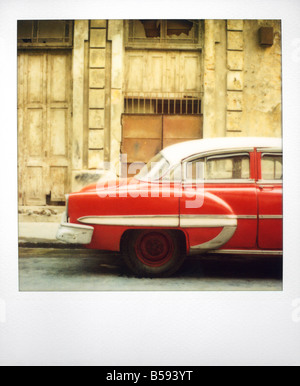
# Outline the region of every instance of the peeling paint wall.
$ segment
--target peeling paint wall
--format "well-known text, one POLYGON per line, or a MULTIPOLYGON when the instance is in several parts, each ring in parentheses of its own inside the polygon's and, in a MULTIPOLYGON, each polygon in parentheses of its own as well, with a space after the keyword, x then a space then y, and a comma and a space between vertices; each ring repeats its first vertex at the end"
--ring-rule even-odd
POLYGON ((215 101, 215 111, 218 113, 215 113, 215 128, 213 132, 208 127, 208 136, 220 137, 224 136, 225 125, 226 119, 226 90, 227 74, 226 59, 227 61, 226 52, 227 49, 226 44, 226 20, 219 20, 215 22, 214 36, 215 52, 215 76, 216 80, 215 101))
POLYGON ((117 171, 120 152, 121 132, 121 116, 123 109, 123 97, 122 93, 123 83, 123 20, 87 20, 85 21, 75 21, 74 50, 74 62, 73 71, 75 76, 73 80, 74 106, 74 124, 73 139, 74 145, 73 154, 72 191, 77 191, 84 186, 93 181, 99 176, 99 170, 106 169, 103 163, 112 161, 117 171))
POLYGON ((282 93, 281 86, 281 25, 280 21, 246 20, 244 23, 245 33, 244 68, 244 112, 241 124, 246 135, 269 136, 281 136, 282 133, 281 122, 282 103, 281 98, 282 93), (268 26, 273 27, 274 33, 274 42, 272 47, 263 47, 258 44, 258 31, 261 26, 268 26))
POLYGON ((282 95, 281 84, 281 24, 279 20, 205 20, 205 26, 204 53, 205 57, 204 64, 204 137, 229 136, 275 136, 280 137, 282 133, 281 117, 282 113, 281 99, 282 95), (274 39, 272 46, 261 46, 259 39, 259 31, 260 27, 273 27, 274 39))

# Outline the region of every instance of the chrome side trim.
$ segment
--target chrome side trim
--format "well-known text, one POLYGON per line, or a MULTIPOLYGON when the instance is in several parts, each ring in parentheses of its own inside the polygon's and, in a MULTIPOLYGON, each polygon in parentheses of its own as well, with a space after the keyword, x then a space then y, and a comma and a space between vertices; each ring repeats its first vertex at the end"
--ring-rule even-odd
POLYGON ((257 181, 257 185, 261 185, 260 184, 267 186, 265 187, 272 185, 281 185, 283 184, 283 180, 282 179, 274 180, 270 180, 262 179, 257 181))
POLYGON ((237 226, 237 217, 233 215, 204 215, 200 216, 194 215, 181 215, 180 218, 180 228, 197 228, 226 227, 230 226, 235 227, 237 226))
MULTIPOLYGON (((130 226, 135 226, 140 227, 144 226, 151 227, 170 227, 193 228, 207 228, 226 227, 230 226, 237 227, 237 216, 233 215, 184 215, 180 216, 174 215, 126 215, 124 216, 86 216, 78 218, 78 222, 85 224, 98 225, 130 226)), ((240 218, 245 218, 245 216, 241 216, 240 218)))
POLYGON ((130 216, 126 215, 124 216, 87 216, 79 218, 78 222, 86 224, 99 225, 124 226, 133 226, 140 227, 144 226, 149 227, 179 227, 179 216, 175 215, 147 215, 139 216, 141 215, 134 216, 130 216))
POLYGON ((255 219, 255 220, 257 219, 257 215, 238 215, 237 218, 240 219, 255 219))
POLYGON ((216 179, 214 180, 202 180, 204 181, 204 185, 207 184, 254 184, 255 182, 255 180, 253 179, 216 179))
POLYGON ((207 160, 211 158, 215 158, 213 159, 220 158, 228 158, 234 156, 239 156, 244 155, 249 157, 250 159, 249 154, 249 152, 245 152, 239 151, 241 152, 237 152, 233 153, 229 152, 225 154, 221 154, 219 153, 214 155, 206 156, 207 160))
POLYGON ((236 226, 227 226, 223 228, 223 229, 219 234, 219 235, 209 241, 199 245, 193 246, 190 249, 190 254, 193 254, 206 251, 213 249, 219 248, 231 239, 234 234, 236 230, 236 226))
POLYGON ((228 154, 229 156, 233 156, 240 153, 244 154, 249 155, 249 152, 253 152, 254 151, 254 147, 250 147, 246 146, 245 147, 241 147, 233 149, 225 149, 227 148, 217 150, 205 151, 198 153, 192 155, 187 157, 182 160, 184 162, 188 162, 198 158, 208 157, 217 155, 223 156, 228 154))
POLYGON ((259 215, 259 219, 283 219, 283 215, 259 215))
POLYGON ((272 153, 273 156, 273 153, 278 153, 278 155, 282 155, 282 147, 278 147, 270 148, 267 147, 263 148, 260 147, 258 148, 257 149, 258 152, 263 152, 265 154, 272 153))
POLYGON ((212 250, 208 251, 208 253, 213 254, 232 254, 251 255, 282 255, 283 253, 283 251, 273 250, 233 250, 227 249, 229 250, 212 250))

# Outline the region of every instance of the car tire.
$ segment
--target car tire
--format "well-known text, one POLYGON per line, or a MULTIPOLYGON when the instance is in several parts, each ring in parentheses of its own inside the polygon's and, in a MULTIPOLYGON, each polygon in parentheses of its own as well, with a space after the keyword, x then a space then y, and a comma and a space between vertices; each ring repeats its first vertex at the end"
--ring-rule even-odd
POLYGON ((185 241, 180 233, 167 230, 141 230, 139 231, 129 232, 123 243, 122 254, 126 264, 138 277, 167 277, 172 275, 180 268, 186 256, 185 241))

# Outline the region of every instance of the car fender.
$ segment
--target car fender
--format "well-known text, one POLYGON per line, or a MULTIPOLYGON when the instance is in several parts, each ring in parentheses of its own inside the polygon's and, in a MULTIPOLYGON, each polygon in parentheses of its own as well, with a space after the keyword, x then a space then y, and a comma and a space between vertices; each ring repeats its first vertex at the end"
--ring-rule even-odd
POLYGON ((236 231, 238 222, 238 218, 226 201, 211 193, 205 191, 202 198, 202 205, 198 208, 187 208, 187 204, 188 200, 187 196, 183 196, 180 205, 180 229, 183 230, 187 237, 187 252, 191 254, 217 249, 228 242, 232 238, 236 231))

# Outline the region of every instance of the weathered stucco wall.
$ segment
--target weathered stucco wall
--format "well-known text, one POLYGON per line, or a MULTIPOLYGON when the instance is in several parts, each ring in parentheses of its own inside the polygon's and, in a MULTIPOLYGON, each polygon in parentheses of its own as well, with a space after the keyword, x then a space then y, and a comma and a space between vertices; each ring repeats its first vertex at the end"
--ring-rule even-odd
POLYGON ((214 20, 206 20, 204 26, 204 66, 203 71, 204 77, 204 82, 203 113, 204 117, 203 128, 203 137, 211 137, 215 136, 216 118, 217 114, 216 103, 216 73, 215 69, 216 59, 215 42, 215 38, 214 34, 216 28, 214 20))
POLYGON ((244 96, 243 115, 241 125, 247 135, 268 136, 281 136, 282 132, 281 123, 281 114, 282 110, 281 99, 282 94, 281 89, 281 28, 280 21, 246 20, 244 23, 244 44, 245 48, 244 53, 244 88, 243 92, 244 96), (263 47, 258 44, 258 31, 261 26, 273 27, 274 33, 274 44, 270 47, 263 47))
POLYGON ((220 20, 215 22, 215 31, 214 35, 215 47, 215 63, 216 90, 215 103, 215 130, 211 132, 211 136, 218 137, 224 136, 226 120, 226 108, 227 102, 226 97, 227 67, 226 65, 227 61, 226 52, 227 48, 226 41, 226 20, 220 20))
POLYGON ((73 59, 73 111, 72 134, 72 157, 71 190, 78 190, 75 182, 76 174, 83 169, 84 137, 84 117, 85 113, 84 92, 85 67, 84 60, 84 47, 85 43, 88 39, 88 31, 89 25, 87 20, 79 20, 74 22, 74 36, 73 59))
POLYGON ((282 136, 281 122, 281 26, 280 21, 264 20, 205 20, 204 59, 204 133, 204 137, 229 136, 282 136), (272 46, 261 46, 259 42, 259 27, 273 27, 274 41, 272 46))
POLYGON ((110 161, 114 170, 119 174, 120 166, 120 150, 122 129, 121 124, 121 116, 123 112, 124 106, 123 88, 124 88, 124 29, 123 20, 110 20, 108 26, 108 38, 111 42, 112 46, 111 51, 111 93, 110 98, 111 104, 110 115, 111 113, 110 124, 110 161))
POLYGON ((90 21, 75 21, 74 48, 73 59, 74 63, 73 94, 74 108, 73 151, 72 190, 76 191, 88 184, 93 182, 103 176, 107 167, 104 163, 111 161, 117 172, 120 153, 121 131, 121 115, 123 111, 123 72, 124 68, 123 61, 123 20, 92 20, 90 21))

